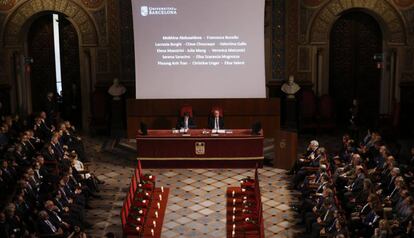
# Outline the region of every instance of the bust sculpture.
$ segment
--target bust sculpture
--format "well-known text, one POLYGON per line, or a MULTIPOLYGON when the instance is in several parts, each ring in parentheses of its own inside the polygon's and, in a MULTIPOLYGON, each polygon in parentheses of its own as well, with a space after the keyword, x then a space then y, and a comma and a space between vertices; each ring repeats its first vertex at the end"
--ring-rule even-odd
POLYGON ((116 101, 120 100, 122 95, 125 94, 126 90, 126 88, 122 85, 119 83, 119 79, 118 78, 114 78, 113 83, 110 87, 109 86, 108 93, 114 98, 112 99, 116 101))
POLYGON ((287 98, 293 99, 295 98, 295 94, 300 90, 300 86, 296 83, 294 81, 294 76, 290 75, 287 82, 282 85, 281 90, 283 92, 287 95, 287 98))

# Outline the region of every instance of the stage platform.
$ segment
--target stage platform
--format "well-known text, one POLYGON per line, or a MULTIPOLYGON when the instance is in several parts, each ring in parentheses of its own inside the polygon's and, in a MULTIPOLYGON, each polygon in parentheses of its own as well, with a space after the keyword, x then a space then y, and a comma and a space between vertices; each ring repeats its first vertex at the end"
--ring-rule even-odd
MULTIPOLYGON (((254 168, 257 162, 261 168, 264 160, 253 160, 249 161, 245 159, 237 158, 232 158, 234 160, 226 161, 222 158, 218 158, 214 160, 190 160, 187 158, 178 158, 174 160, 170 159, 166 160, 162 158, 153 158, 149 159, 145 158, 142 158, 142 164, 146 166, 146 168, 254 168)), ((113 154, 124 154, 126 158, 137 159, 136 139, 120 139, 116 141, 108 141, 105 143, 106 147, 102 149, 113 154)), ((273 161, 275 155, 274 148, 274 138, 264 138, 263 147, 263 156, 266 161, 273 161)))
POLYGON ((263 143, 264 139, 262 134, 252 135, 250 129, 240 129, 226 130, 225 133, 212 133, 211 130, 203 129, 194 129, 184 133, 175 133, 171 130, 149 130, 147 135, 143 135, 137 134, 136 138, 138 159, 142 161, 143 166, 151 168, 253 168, 257 165, 262 165, 264 157, 263 152, 263 143))
POLYGON ((174 159, 168 158, 169 159, 161 158, 141 158, 141 162, 143 167, 148 168, 255 168, 257 163, 259 168, 263 168, 263 158, 257 159, 235 158, 227 159, 229 158, 203 159, 198 160, 186 158, 172 158, 174 159))

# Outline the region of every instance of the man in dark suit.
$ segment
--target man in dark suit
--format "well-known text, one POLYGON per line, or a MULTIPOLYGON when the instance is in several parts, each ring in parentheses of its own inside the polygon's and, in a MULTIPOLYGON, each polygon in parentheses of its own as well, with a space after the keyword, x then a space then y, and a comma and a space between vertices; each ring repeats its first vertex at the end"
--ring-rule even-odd
MULTIPOLYGON (((41 117, 40 116, 35 118, 35 123, 33 127, 34 135, 34 136, 39 138, 44 141, 48 141, 52 135, 52 129, 47 126, 43 118, 41 117)), ((46 117, 46 113, 42 112, 42 115, 46 117)))
POLYGON ((364 185, 365 173, 364 175, 363 167, 361 166, 356 166, 356 177, 352 183, 348 186, 346 186, 346 189, 344 194, 345 200, 344 199, 345 204, 348 204, 352 197, 353 198, 358 197, 359 194, 363 191, 364 185))
POLYGON ((328 199, 324 200, 324 207, 323 211, 317 219, 312 225, 312 229, 311 237, 319 237, 321 230, 322 229, 326 230, 329 226, 331 226, 335 219, 335 215, 337 212, 337 210, 332 200, 331 199, 328 199))
POLYGON ((54 237, 63 237, 63 230, 59 227, 52 223, 51 220, 50 220, 47 212, 43 210, 39 212, 38 230, 40 235, 54 235, 54 237))
POLYGON ((9 232, 10 228, 10 227, 6 220, 6 216, 5 216, 4 212, 0 211, 0 234, 4 235, 2 237, 6 238, 10 238, 9 232))
POLYGON ((213 112, 213 115, 209 117, 208 124, 209 129, 224 129, 224 120, 222 116, 220 116, 220 111, 217 109, 216 108, 213 112))
POLYGON ((62 145, 60 144, 59 139, 59 134, 55 133, 52 137, 51 141, 50 142, 52 148, 54 152, 58 157, 58 158, 63 159, 64 155, 64 150, 62 145))
POLYGON ((60 212, 61 212, 57 206, 55 206, 54 202, 50 200, 49 200, 45 202, 45 211, 48 213, 49 219, 56 227, 59 227, 63 229, 64 230, 69 230, 69 229, 73 223, 69 223, 68 220, 65 220, 66 217, 61 216, 60 212))
POLYGON ((179 118, 177 122, 176 128, 179 129, 183 128, 184 129, 192 129, 196 128, 196 125, 194 121, 193 116, 192 118, 188 112, 185 112, 182 117, 179 118))

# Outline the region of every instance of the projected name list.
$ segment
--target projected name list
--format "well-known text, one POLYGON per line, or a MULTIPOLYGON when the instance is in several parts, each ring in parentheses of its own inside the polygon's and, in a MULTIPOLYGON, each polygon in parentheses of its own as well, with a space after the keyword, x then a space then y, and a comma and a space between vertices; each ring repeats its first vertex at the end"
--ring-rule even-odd
POLYGON ((174 66, 217 66, 221 65, 228 66, 239 66, 247 64, 244 56, 247 48, 247 43, 241 40, 238 35, 225 35, 223 36, 163 36, 159 41, 155 42, 156 64, 160 66, 165 66, 169 67, 174 66))

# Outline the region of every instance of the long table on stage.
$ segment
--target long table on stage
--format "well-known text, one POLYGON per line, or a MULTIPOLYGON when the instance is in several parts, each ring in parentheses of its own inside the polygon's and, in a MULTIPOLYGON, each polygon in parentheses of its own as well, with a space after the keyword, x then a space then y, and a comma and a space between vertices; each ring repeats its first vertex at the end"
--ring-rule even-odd
POLYGON ((226 130, 226 133, 211 133, 211 130, 203 129, 190 129, 186 134, 175 133, 171 130, 148 130, 148 135, 143 135, 137 134, 136 138, 138 158, 146 168, 243 168, 255 167, 257 165, 262 166, 263 158, 263 142, 264 138, 262 134, 258 135, 252 135, 250 129, 238 129, 226 130))

